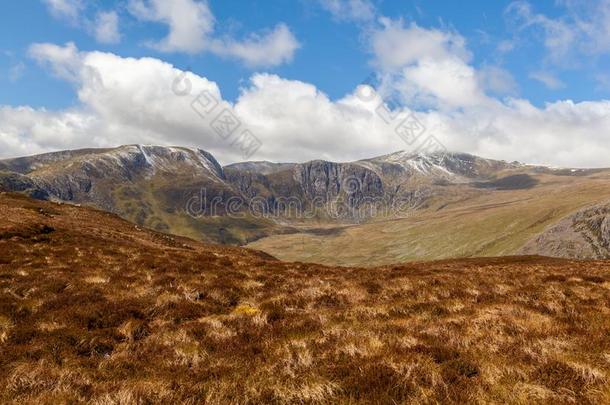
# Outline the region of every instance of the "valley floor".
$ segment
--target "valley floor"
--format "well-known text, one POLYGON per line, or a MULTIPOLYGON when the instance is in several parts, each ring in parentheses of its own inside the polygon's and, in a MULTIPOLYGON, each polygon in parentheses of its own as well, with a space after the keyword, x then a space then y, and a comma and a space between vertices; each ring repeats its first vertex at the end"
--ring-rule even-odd
MULTIPOLYGON (((356 225, 337 227, 336 232, 320 235, 305 232, 270 236, 255 241, 246 246, 266 252, 282 260, 312 262, 335 266, 376 266, 408 261, 474 257, 492 257, 521 254, 528 243, 568 216, 584 208, 608 203, 610 199, 610 171, 588 176, 537 175, 539 185, 528 189, 470 193, 460 190, 453 195, 430 201, 428 207, 416 210, 406 217, 375 220, 356 225)), ((528 253, 541 254, 558 257, 585 258, 608 258, 610 254, 606 247, 601 255, 591 255, 577 249, 544 249, 544 240, 529 246, 528 253)))
POLYGON ((0 194, 0 401, 10 403, 59 403, 87 401, 98 404, 163 402, 168 403, 465 403, 610 403, 610 261, 579 261, 528 256, 418 262, 372 268, 332 267, 308 263, 282 262, 258 251, 211 245, 148 231, 102 211, 31 200, 18 195, 0 194))

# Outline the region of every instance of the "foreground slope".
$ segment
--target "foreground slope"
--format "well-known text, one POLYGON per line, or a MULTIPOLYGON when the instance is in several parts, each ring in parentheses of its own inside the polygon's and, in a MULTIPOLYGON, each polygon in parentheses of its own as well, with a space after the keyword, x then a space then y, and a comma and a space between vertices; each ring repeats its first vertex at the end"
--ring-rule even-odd
POLYGON ((210 245, 144 230, 111 214, 80 207, 37 201, 11 194, 0 195, 0 402, 27 403, 56 403, 82 401, 97 403, 362 403, 485 402, 610 403, 610 262, 517 257, 442 261, 369 268, 335 268, 312 264, 281 262, 256 251, 210 245))

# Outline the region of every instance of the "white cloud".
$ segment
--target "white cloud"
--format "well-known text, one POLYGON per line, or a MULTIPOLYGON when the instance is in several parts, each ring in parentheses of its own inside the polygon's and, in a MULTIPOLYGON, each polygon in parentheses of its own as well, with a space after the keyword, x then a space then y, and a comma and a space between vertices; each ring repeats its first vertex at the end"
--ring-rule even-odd
POLYGON ((513 22, 518 30, 535 29, 541 29, 544 44, 547 49, 550 59, 555 62, 564 61, 566 57, 573 47, 577 39, 578 34, 575 28, 566 22, 558 19, 549 18, 542 14, 535 13, 530 3, 524 0, 520 0, 511 3, 505 10, 505 14, 509 20, 513 22))
POLYGON ((431 60, 436 61, 452 59, 458 59, 465 62, 469 60, 471 56, 465 46, 465 41, 463 37, 456 33, 441 31, 442 30, 420 28, 415 22, 406 27, 402 20, 394 20, 381 18, 382 27, 374 31, 371 38, 372 51, 375 56, 375 65, 383 71, 392 70, 424 60, 431 60))
POLYGON ((251 86, 243 91, 235 106, 235 110, 261 139, 264 143, 261 153, 257 158, 271 159, 276 161, 321 159, 340 160, 348 160, 368 157, 399 149, 403 146, 391 127, 378 116, 374 110, 381 101, 378 97, 375 102, 362 102, 355 93, 336 101, 331 100, 313 85, 299 81, 283 79, 275 75, 258 74, 251 77, 251 86))
POLYGON ((382 27, 373 31, 371 38, 371 48, 373 55, 373 63, 383 75, 382 95, 388 96, 390 91, 397 91, 406 104, 423 108, 430 107, 444 109, 478 105, 489 101, 484 92, 478 73, 469 63, 471 56, 461 35, 453 32, 422 28, 413 23, 407 26, 400 20, 382 19, 382 27))
POLYGON ((372 3, 368 0, 319 0, 321 5, 326 11, 330 12, 335 19, 341 21, 369 22, 375 18, 376 10, 372 3))
POLYGON ((593 0, 585 2, 570 0, 563 0, 562 2, 567 8, 571 22, 580 35, 580 39, 579 43, 586 53, 595 54, 605 54, 610 52, 610 0, 593 0))
POLYGON ((44 66, 48 66, 53 74, 57 77, 72 82, 78 81, 80 72, 82 68, 82 59, 81 55, 73 42, 68 42, 64 47, 53 44, 46 43, 34 44, 30 47, 28 52, 31 57, 44 66))
POLYGON ((73 23, 77 23, 80 13, 84 7, 82 0, 42 0, 49 10, 52 15, 57 18, 63 18, 73 23))
MULTIPOLYGON (((168 27, 168 34, 158 41, 148 40, 147 45, 162 52, 181 52, 191 54, 210 52, 223 57, 235 58, 250 67, 269 67, 291 62, 300 44, 286 24, 280 22, 274 28, 257 33, 252 33, 241 40, 227 35, 219 36, 215 31, 216 20, 206 0, 128 0, 126 10, 138 20, 163 24, 168 27)), ((119 15, 116 10, 98 12, 92 20, 86 14, 90 10, 82 0, 43 0, 54 17, 67 19, 71 23, 84 29, 100 43, 113 44, 120 42, 119 15)), ((359 9, 357 4, 365 0, 350 0, 354 5, 354 10, 359 9)))
MULTIPOLYGON (((49 44, 33 45, 31 53, 56 73, 75 81, 81 106, 63 111, 51 111, 26 107, 0 107, 0 153, 4 157, 80 147, 102 147, 133 143, 196 146, 210 151, 224 163, 241 160, 241 152, 219 136, 210 128, 209 116, 203 119, 190 107, 194 96, 205 90, 220 101, 221 92, 215 83, 193 73, 184 74, 191 86, 191 96, 179 96, 172 92, 172 82, 183 73, 169 64, 154 58, 123 58, 110 53, 80 52, 71 44, 61 47, 49 44)), ((501 102, 488 96, 478 87, 475 92, 485 98, 474 104, 462 104, 457 108, 416 113, 427 128, 451 150, 468 152, 493 158, 568 166, 607 166, 610 153, 610 101, 574 103, 568 100, 548 104, 541 109, 522 99, 510 98, 501 102)), ((267 74, 254 74, 234 105, 234 110, 244 125, 264 143, 252 158, 280 161, 301 161, 318 158, 349 160, 369 157, 408 148, 394 132, 394 127, 384 122, 375 111, 381 99, 367 100, 359 96, 358 89, 338 100, 333 100, 311 84, 267 74)), ((454 59, 427 60, 440 66, 454 59)), ((479 83, 466 75, 466 87, 479 83)), ((425 62, 411 65, 424 72, 425 62)), ((426 77, 410 76, 414 80, 429 81, 426 77)), ((461 70, 467 65, 454 65, 461 70)), ((401 116, 410 112, 406 107, 401 116)), ((459 81, 462 76, 453 75, 459 81)))
POLYGON ((593 0, 584 2, 572 0, 561 0, 556 3, 567 8, 561 17, 553 18, 540 13, 536 13, 531 3, 524 0, 513 1, 506 9, 505 14, 510 22, 515 25, 518 31, 524 31, 528 30, 540 33, 544 44, 548 52, 548 57, 551 62, 563 65, 567 61, 577 59, 583 55, 595 55, 606 54, 610 52, 610 0, 593 0))
POLYGON ((194 54, 206 51, 222 56, 232 57, 241 60, 250 67, 267 66, 275 66, 291 61, 295 52, 300 45, 288 27, 282 23, 278 24, 274 29, 266 33, 253 33, 244 40, 238 40, 230 37, 214 38, 215 18, 206 1, 182 0, 167 1, 163 0, 130 0, 128 7, 129 12, 137 18, 143 21, 159 22, 167 25, 169 29, 168 35, 160 41, 149 43, 153 47, 164 52, 184 52, 194 54))
POLYGON ((119 30, 119 19, 118 14, 114 11, 109 11, 107 12, 99 12, 96 17, 95 24, 95 30, 94 34, 97 41, 101 43, 112 44, 120 42, 121 36, 119 30))
POLYGON ((478 79, 481 87, 489 92, 500 95, 509 94, 513 95, 516 94, 518 85, 510 72, 498 66, 488 65, 479 70, 478 79))
POLYGON ((253 35, 249 38, 241 42, 233 39, 214 41, 212 49, 216 54, 226 56, 233 57, 244 61, 247 65, 252 67, 261 66, 275 66, 292 61, 295 52, 300 46, 297 40, 285 24, 279 24, 274 30, 264 35, 253 35))
POLYGON ((103 12, 98 12, 94 19, 90 19, 87 15, 91 8, 87 8, 92 4, 79 0, 42 0, 53 17, 68 21, 72 25, 78 27, 84 30, 95 38, 97 42, 107 44, 114 44, 120 42, 119 21, 118 13, 114 10, 103 12))
POLYGON ((429 107, 446 110, 455 108, 476 106, 487 102, 488 100, 481 87, 474 68, 458 60, 452 59, 445 60, 423 60, 414 65, 406 67, 402 70, 402 76, 395 85, 400 91, 406 103, 424 108, 429 107))
POLYGON ((151 45, 162 51, 171 52, 199 53, 204 49, 208 40, 208 36, 214 29, 215 19, 206 1, 201 2, 190 0, 176 0, 172 1, 162 0, 129 0, 128 11, 137 18, 143 21, 161 22, 167 25, 169 29, 167 37, 151 45))
POLYGON ((565 87, 565 84, 551 73, 543 71, 530 72, 529 77, 532 79, 540 82, 550 89, 555 90, 560 89, 565 87))
POLYGON ((81 110, 69 110, 58 112, 51 112, 44 109, 34 109, 30 107, 16 107, 0 106, 0 149, 4 157, 30 155, 50 151, 66 149, 66 147, 75 148, 99 145, 96 141, 96 136, 91 133, 97 128, 97 118, 81 110))
POLYGON ((575 103, 569 100, 550 103, 543 108, 537 108, 525 100, 515 99, 497 107, 479 112, 478 116, 486 126, 482 126, 474 138, 476 142, 473 152, 496 158, 515 159, 526 162, 566 166, 575 166, 586 167, 591 166, 608 167, 608 160, 610 133, 607 126, 610 122, 610 101, 575 103))

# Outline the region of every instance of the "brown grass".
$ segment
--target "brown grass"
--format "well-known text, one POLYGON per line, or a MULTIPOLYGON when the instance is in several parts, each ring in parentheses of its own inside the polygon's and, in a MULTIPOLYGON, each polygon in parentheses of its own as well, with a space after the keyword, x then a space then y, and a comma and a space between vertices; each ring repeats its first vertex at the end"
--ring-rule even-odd
POLYGON ((153 403, 444 403, 610 403, 610 262, 573 261, 532 257, 516 257, 442 261, 370 268, 336 268, 304 263, 284 263, 254 251, 208 245, 139 229, 109 214, 87 209, 33 201, 4 193, 0 201, 0 403, 60 403, 89 402, 99 404, 153 403))

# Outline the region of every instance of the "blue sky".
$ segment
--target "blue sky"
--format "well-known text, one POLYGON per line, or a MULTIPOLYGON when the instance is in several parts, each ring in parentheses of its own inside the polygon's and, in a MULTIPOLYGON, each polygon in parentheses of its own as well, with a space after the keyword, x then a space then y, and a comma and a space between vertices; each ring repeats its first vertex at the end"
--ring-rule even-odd
MULTIPOLYGON (((0 117, 0 146, 4 146, 4 156, 88 145, 72 130, 62 144, 50 141, 52 129, 25 122, 43 113, 45 122, 62 123, 68 113, 81 114, 84 121, 110 120, 100 102, 84 96, 88 83, 83 77, 82 68, 99 69, 85 61, 88 55, 98 52, 124 60, 141 58, 153 58, 215 84, 221 97, 246 116, 260 106, 265 94, 278 83, 270 79, 253 86, 255 76, 279 78, 289 91, 299 83, 313 86, 308 96, 318 100, 316 115, 328 95, 329 108, 343 109, 345 100, 370 73, 376 74, 380 91, 397 95, 402 110, 420 112, 428 127, 440 127, 439 139, 463 131, 445 142, 447 147, 509 159, 516 154, 518 158, 556 164, 587 166, 604 164, 601 154, 590 152, 608 140, 600 135, 576 153, 571 152, 573 133, 562 134, 569 142, 542 141, 532 145, 527 154, 519 150, 520 142, 511 131, 529 131, 545 139, 556 128, 564 128, 563 119, 574 125, 572 115, 605 114, 610 88, 610 1, 595 0, 585 3, 572 0, 521 1, 359 0, 169 0, 163 3, 158 0, 22 0, 0 4, 0 103, 7 116, 21 106, 31 109, 32 116, 18 119, 20 126, 0 117), (511 128, 512 114, 544 122, 551 118, 559 120, 550 127, 511 128), (67 50, 70 42, 72 68, 80 71, 72 77, 56 73, 68 62, 57 58, 58 49, 67 50), (476 139, 463 137, 476 132, 476 139), (532 111, 552 118, 534 116, 532 111), (196 9, 199 17, 190 19, 196 9)), ((287 146, 261 154, 261 158, 293 160, 311 159, 317 154, 338 160, 356 158, 401 147, 400 142, 355 143, 363 152, 339 150, 296 140, 300 153, 287 146)), ((212 140, 195 141, 192 136, 175 140, 207 148, 231 161, 239 158, 212 140)), ((91 147, 120 143, 121 135, 104 128, 91 147)), ((138 127, 144 142, 170 142, 166 134, 151 134, 151 128, 138 127)), ((259 124, 260 138, 275 139, 284 120, 274 126, 259 124)), ((319 128, 318 121, 306 129, 323 139, 338 126, 319 128)), ((588 118, 577 125, 589 125, 592 132, 603 125, 588 118)), ((342 131, 354 131, 356 116, 342 131)), ((299 109, 283 111, 299 115, 299 109)), ((339 135, 335 144, 345 143, 339 135)))
MULTIPOLYGON (((66 107, 77 102, 71 87, 49 75, 27 56, 28 47, 35 42, 49 42, 61 44, 72 41, 82 50, 101 50, 132 57, 153 56, 202 74, 219 83, 226 98, 232 100, 238 95, 240 84, 259 68, 246 67, 236 61, 209 54, 188 55, 156 51, 142 44, 151 38, 161 38, 168 29, 162 25, 139 22, 125 11, 126 3, 119 1, 97 1, 84 12, 91 16, 100 10, 119 10, 122 41, 115 44, 100 44, 81 27, 65 19, 52 17, 46 4, 38 0, 25 0, 17 2, 2 2, 0 16, 1 82, 0 103, 12 105, 24 104, 52 108, 66 107)), ((414 22, 423 27, 454 29, 465 37, 474 57, 474 66, 497 65, 509 70, 517 83, 517 94, 538 105, 560 99, 571 99, 577 101, 608 98, 610 85, 598 78, 610 69, 609 59, 606 54, 574 62, 574 66, 562 66, 543 62, 544 44, 529 33, 518 34, 505 14, 510 1, 471 0, 467 2, 409 0, 405 1, 375 1, 379 14, 414 22), (549 88, 529 75, 542 70, 548 72, 565 84, 559 88, 549 88), (504 53, 497 49, 505 41, 516 42, 514 50, 504 53)), ((301 45, 291 63, 262 70, 286 77, 310 82, 333 98, 342 97, 371 72, 370 54, 358 23, 339 20, 313 0, 288 1, 284 0, 253 1, 249 0, 212 1, 210 6, 218 22, 220 31, 233 32, 242 36, 284 22, 291 28, 301 45)), ((565 16, 566 8, 554 0, 546 0, 533 3, 535 11, 555 18, 565 16)))

